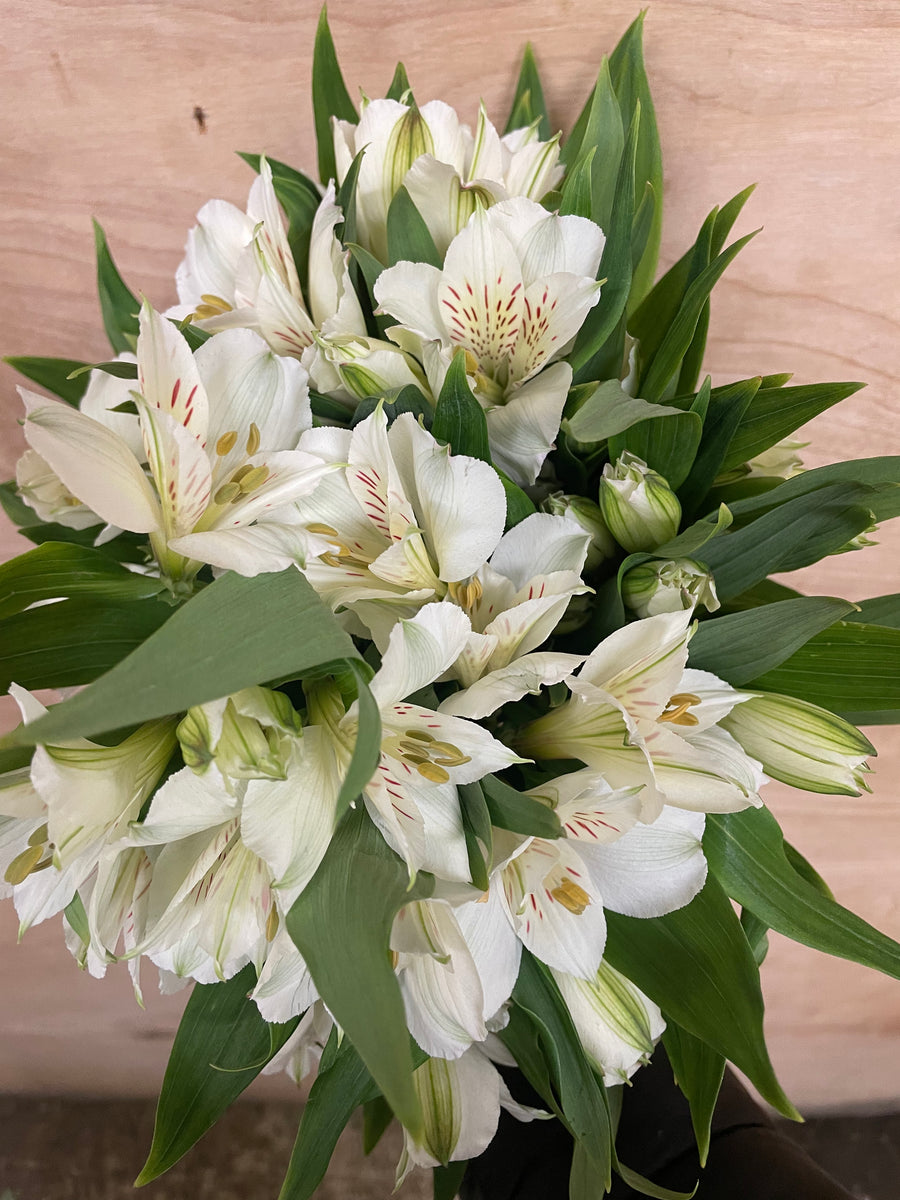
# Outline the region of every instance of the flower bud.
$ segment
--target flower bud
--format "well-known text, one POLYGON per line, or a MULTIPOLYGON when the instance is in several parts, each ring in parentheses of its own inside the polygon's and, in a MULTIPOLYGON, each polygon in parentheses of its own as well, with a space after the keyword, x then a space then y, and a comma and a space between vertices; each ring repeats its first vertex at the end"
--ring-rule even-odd
POLYGON ((674 537, 677 532, 681 518, 681 505, 665 479, 636 456, 626 451, 620 457, 616 463, 605 465, 600 483, 599 499, 602 515, 609 530, 620 545, 629 552, 652 550, 674 537))
POLYGON ((299 717, 285 695, 261 687, 250 687, 225 700, 190 708, 176 729, 185 764, 198 774, 203 774, 213 762, 225 779, 285 778, 286 736, 296 735, 300 729, 299 717))
POLYGON ((16 478, 17 490, 23 501, 33 509, 41 521, 52 522, 78 530, 100 525, 101 519, 69 491, 47 462, 34 450, 28 449, 19 459, 16 465, 16 478))
POLYGON ((720 607, 711 573, 705 567, 691 559, 651 561, 635 567, 624 575, 621 590, 624 603, 640 618, 690 609, 701 603, 711 613, 720 607))
POLYGON ((589 981, 555 971, 554 975, 588 1058, 602 1074, 606 1085, 620 1084, 629 1078, 652 1053, 656 1042, 665 1028, 665 1022, 658 1007, 632 983, 603 961, 595 977, 589 981))
POLYGON ((605 560, 616 554, 617 546, 605 523, 599 506, 588 498, 556 492, 547 497, 541 506, 543 510, 554 515, 568 516, 579 524, 591 537, 584 569, 589 572, 597 568, 605 560))
POLYGON ((818 793, 857 795, 863 790, 869 791, 864 776, 870 769, 864 759, 875 751, 868 739, 853 725, 836 715, 811 703, 793 697, 763 692, 736 706, 720 723, 740 744, 749 755, 758 760, 769 775, 794 787, 818 793))

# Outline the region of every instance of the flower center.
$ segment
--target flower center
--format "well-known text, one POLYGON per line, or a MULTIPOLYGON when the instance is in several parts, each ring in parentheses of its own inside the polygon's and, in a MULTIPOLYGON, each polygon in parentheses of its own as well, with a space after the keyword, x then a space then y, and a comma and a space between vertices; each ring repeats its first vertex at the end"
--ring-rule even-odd
POLYGON ((232 310, 232 305, 222 298, 213 294, 202 294, 200 303, 191 317, 201 320, 219 316, 232 310))
POLYGON ((333 543, 336 549, 319 555, 319 560, 329 566, 334 567, 349 567, 354 569, 367 570, 371 564, 371 560, 354 554, 341 539, 338 531, 328 525, 320 523, 313 523, 306 526, 309 533, 317 534, 326 538, 333 543))
POLYGON ((567 876, 564 876, 560 884, 551 890, 552 897, 571 913, 578 915, 582 915, 592 900, 587 892, 567 876))
POLYGON ((467 582, 450 582, 447 588, 447 595, 452 601, 468 613, 472 612, 479 604, 483 595, 483 587, 481 582, 476 576, 472 576, 467 582))
POLYGON ((699 719, 688 710, 693 706, 701 704, 700 697, 690 693, 677 693, 671 697, 658 720, 682 726, 695 726, 699 725, 699 719))
POLYGON ((459 766, 471 761, 470 757, 463 754, 459 748, 448 742, 437 741, 430 733, 416 729, 407 729, 401 734, 394 734, 383 742, 383 752, 413 768, 424 778, 433 783, 445 783, 451 779, 447 768, 459 766))

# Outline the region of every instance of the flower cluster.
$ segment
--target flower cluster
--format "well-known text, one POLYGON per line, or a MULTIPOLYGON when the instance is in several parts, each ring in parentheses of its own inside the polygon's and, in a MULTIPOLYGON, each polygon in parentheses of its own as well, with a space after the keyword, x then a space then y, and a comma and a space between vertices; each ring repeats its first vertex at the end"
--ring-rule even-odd
MULTIPOLYGON (((69 949, 94 976, 124 959, 140 998, 142 959, 158 967, 162 989, 229 981, 251 967, 253 1003, 266 1023, 294 1028, 266 1069, 284 1068, 299 1079, 318 1062, 334 1024, 330 985, 293 940, 290 912, 316 880, 347 807, 344 787, 365 737, 379 729, 372 767, 352 798, 413 884, 429 877, 428 894, 409 893, 392 915, 388 951, 409 1031, 422 1056, 412 1080, 424 1122, 408 1129, 399 1172, 476 1156, 492 1138, 502 1106, 524 1121, 551 1114, 516 1102, 498 1069, 518 1062, 511 1030, 523 960, 534 961, 571 1019, 589 1068, 609 1087, 629 1079, 665 1029, 658 1002, 606 958, 607 914, 652 921, 692 903, 707 882, 706 819, 758 807, 766 773, 809 791, 859 794, 871 746, 840 716, 762 685, 734 686, 712 670, 714 651, 689 658, 694 631, 720 626, 719 566, 735 613, 753 609, 752 577, 735 585, 728 526, 755 467, 748 452, 728 476, 725 448, 699 483, 710 452, 666 466, 666 446, 684 449, 717 396, 682 376, 689 399, 668 407, 674 382, 652 395, 664 346, 639 306, 630 337, 607 243, 591 193, 594 150, 542 136, 537 118, 500 135, 482 107, 474 133, 443 103, 417 104, 408 95, 368 102, 358 123, 335 118, 325 187, 261 157, 245 210, 215 199, 201 209, 177 277, 178 307, 121 314, 134 350, 91 376, 78 404, 22 389, 28 449, 17 467, 18 495, 40 521, 89 549, 147 548, 128 568, 185 611, 223 576, 299 572, 368 664, 371 680, 324 666, 281 683, 269 677, 143 723, 115 743, 41 739, 30 762, 0 779, 0 868, 24 929, 64 911, 69 949), (288 199, 305 187, 306 229, 288 199), (657 437, 681 420, 682 439, 657 437)), ((12 685, 27 728, 46 712, 27 689, 12 685)))

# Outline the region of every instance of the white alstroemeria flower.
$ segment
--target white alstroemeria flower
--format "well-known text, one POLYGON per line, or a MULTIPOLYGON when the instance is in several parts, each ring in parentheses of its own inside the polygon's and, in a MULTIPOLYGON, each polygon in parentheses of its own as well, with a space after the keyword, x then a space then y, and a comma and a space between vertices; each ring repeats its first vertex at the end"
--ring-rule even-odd
POLYGON ((484 1000, 478 971, 449 904, 441 900, 425 900, 405 905, 395 917, 390 942, 405 1007, 408 1027, 417 1044, 428 1054, 447 1059, 458 1059, 474 1043, 483 1041, 488 1033, 483 1012, 484 1000))
POLYGON ((365 334, 365 322, 348 273, 348 258, 333 230, 343 219, 332 185, 326 190, 315 215, 310 238, 308 307, 302 291, 274 187, 270 164, 262 157, 258 176, 251 187, 246 214, 225 201, 212 200, 198 212, 198 224, 189 234, 185 258, 178 269, 176 280, 181 304, 171 315, 194 315, 197 326, 211 332, 238 327, 254 329, 277 354, 300 357, 319 331, 323 334, 365 334))
POLYGON ((306 964, 283 924, 280 924, 274 938, 269 945, 264 963, 259 973, 258 981, 251 995, 265 1021, 272 1023, 285 1023, 293 1017, 302 1014, 316 1002, 318 995, 306 964))
POLYGON ((491 1006, 508 998, 516 981, 521 944, 550 967, 581 979, 592 980, 600 967, 606 936, 604 908, 634 916, 657 916, 686 905, 697 894, 707 875, 700 843, 705 817, 667 808, 652 826, 638 824, 641 806, 636 787, 612 791, 599 773, 584 769, 548 782, 530 793, 554 805, 565 832, 560 839, 517 838, 495 830, 495 853, 505 854, 493 873, 487 899, 461 905, 454 911, 481 976, 483 991, 491 1006))
POLYGON ((692 615, 688 611, 648 617, 625 626, 600 643, 577 673, 566 681, 573 698, 526 727, 517 744, 523 752, 536 758, 574 758, 603 773, 613 786, 643 786, 642 820, 653 820, 664 804, 701 812, 727 812, 761 804, 757 790, 766 780, 759 766, 719 724, 734 706, 750 699, 751 694, 737 691, 710 673, 685 668, 692 615))
MULTIPOLYGON (((27 781, 0 790, 0 844, 0 860, 21 921, 20 932, 63 910, 94 871, 106 849, 120 840, 161 776, 175 746, 174 723, 169 719, 145 724, 116 746, 102 746, 81 738, 59 745, 36 745, 27 781)), ((12 684, 10 690, 27 724, 44 715, 48 710, 24 689, 12 684)))
POLYGON ((316 390, 334 399, 345 401, 351 413, 359 400, 375 396, 381 399, 394 390, 414 385, 428 395, 428 385, 424 373, 412 357, 401 350, 396 344, 357 334, 335 334, 330 337, 317 333, 311 346, 303 353, 302 361, 316 390))
MULTIPOLYGON (((523 660, 544 643, 563 616, 572 597, 591 590, 580 579, 590 537, 572 521, 545 513, 533 513, 503 535, 489 561, 476 572, 466 588, 458 588, 451 597, 469 614, 473 630, 466 647, 451 671, 467 688, 484 675, 508 666, 515 660, 519 673, 529 670, 523 660)), ((453 706, 465 702, 453 696, 443 710, 469 716, 482 716, 493 709, 476 712, 453 706)), ((575 662, 571 655, 558 657, 574 670, 575 662)))
POLYGON ((111 525, 147 535, 162 570, 172 581, 190 580, 203 562, 249 575, 280 569, 304 560, 306 540, 301 530, 284 524, 279 509, 312 489, 326 470, 320 460, 294 448, 311 419, 305 370, 298 363, 276 357, 250 330, 234 330, 211 339, 192 356, 184 337, 146 304, 141 313, 137 351, 140 393, 135 391, 150 478, 124 438, 104 425, 62 403, 20 390, 27 407, 25 437, 73 494, 111 525))
POLYGON ((453 353, 460 347, 470 356, 475 393, 485 408, 493 461, 519 483, 532 483, 556 437, 572 374, 569 364, 553 361, 562 355, 600 296, 596 277, 605 237, 594 223, 582 217, 550 215, 536 202, 520 197, 478 210, 449 246, 442 270, 425 263, 402 262, 382 272, 374 287, 380 307, 424 343, 421 352, 433 393, 437 394, 453 353))
POLYGON ((450 454, 409 414, 402 414, 388 430, 386 415, 380 407, 351 431, 329 428, 312 429, 301 438, 301 450, 317 457, 325 472, 331 464, 349 464, 345 470, 326 473, 312 498, 293 505, 294 518, 313 536, 331 542, 329 550, 307 563, 304 574, 332 609, 350 609, 380 648, 384 647, 396 619, 413 615, 424 603, 454 595, 465 586, 495 550, 501 538, 506 516, 505 492, 497 474, 489 465, 471 457, 450 454))
POLYGON ((522 1105, 513 1100, 502 1078, 486 1053, 477 1046, 473 1046, 461 1056, 451 1061, 432 1057, 413 1072, 413 1082, 424 1114, 424 1127, 420 1138, 415 1139, 404 1129, 404 1146, 397 1168, 395 1191, 401 1185, 415 1166, 430 1168, 476 1157, 484 1151, 494 1137, 502 1108, 521 1121, 549 1118, 551 1114, 522 1105))
POLYGON ((481 105, 475 136, 447 104, 435 100, 420 107, 389 99, 377 99, 366 104, 357 126, 345 121, 334 121, 334 146, 338 181, 343 181, 356 155, 365 149, 357 182, 357 221, 359 241, 383 263, 388 262, 386 226, 389 206, 400 185, 405 185, 426 223, 441 254, 464 225, 478 204, 487 205, 515 196, 525 196, 537 201, 560 181, 564 170, 558 166, 559 138, 541 143, 535 125, 500 137, 481 105))
MULTIPOLYGON (((367 810, 389 844, 404 859, 412 872, 425 868, 446 880, 469 881, 470 875, 456 785, 472 782, 522 760, 474 722, 432 710, 405 700, 443 675, 464 648, 471 626, 463 610, 447 602, 427 605, 415 617, 396 623, 370 689, 379 709, 382 726, 382 749, 379 763, 363 794, 367 810)), ((304 730, 304 739, 319 726, 323 735, 321 747, 334 778, 343 779, 359 731, 357 701, 346 711, 335 686, 314 684, 307 692, 311 725, 304 730)))
POLYGON ((262 1074, 274 1074, 283 1071, 298 1085, 317 1067, 334 1026, 333 1019, 321 1000, 315 1000, 309 1007, 294 1032, 278 1052, 263 1069, 262 1074))
POLYGON ((639 617, 655 616, 661 613, 694 609, 701 604, 711 613, 720 607, 712 574, 703 564, 687 558, 671 560, 655 560, 637 565, 626 572, 622 580, 621 592, 624 603, 639 617))
POLYGON ((625 977, 603 961, 594 979, 585 980, 557 971, 552 972, 588 1057, 602 1076, 606 1087, 623 1084, 648 1060, 666 1026, 659 1007, 625 977))

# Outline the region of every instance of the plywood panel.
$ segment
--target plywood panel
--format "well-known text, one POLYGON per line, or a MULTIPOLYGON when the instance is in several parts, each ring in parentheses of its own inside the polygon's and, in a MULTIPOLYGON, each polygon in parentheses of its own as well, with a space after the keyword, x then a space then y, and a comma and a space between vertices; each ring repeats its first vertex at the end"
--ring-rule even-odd
MULTIPOLYGON (((692 238, 707 210, 755 180, 759 185, 737 232, 766 225, 717 289, 708 361, 716 382, 759 372, 794 370, 799 382, 841 377, 869 381, 865 393, 812 423, 809 463, 898 451, 897 349, 900 254, 896 193, 900 173, 899 10, 892 0, 717 0, 657 0, 647 16, 647 53, 664 145, 667 202, 662 258, 667 265, 692 238)), ((242 203, 251 176, 232 151, 261 150, 299 165, 314 163, 307 81, 318 4, 295 0, 185 6, 169 0, 33 1, 27 6, 4 5, 0 113, 0 338, 2 351, 100 359, 107 353, 93 297, 90 215, 103 221, 125 277, 159 307, 174 300, 173 276, 193 214, 211 194, 242 203), (192 116, 196 104, 209 114, 202 134, 192 116)), ((479 96, 499 115, 511 96, 520 41, 535 40, 555 121, 570 125, 600 60, 637 11, 631 0, 502 0, 489 6, 463 0, 435 16, 415 3, 392 0, 378 7, 332 4, 331 20, 348 81, 375 96, 385 87, 397 58, 405 59, 419 100, 440 95, 473 121, 479 96)), ((144 1093, 156 1087, 179 1002, 152 1002, 146 1015, 133 1007, 125 980, 97 982, 78 976, 60 948, 57 928, 33 930, 18 949, 7 910, 0 945, 7 984, 0 999, 0 1088, 144 1093)), ((896 985, 776 941, 765 971, 774 1055, 788 1086, 804 1105, 900 1101, 900 1007, 896 985)), ((896 812, 900 749, 890 730, 872 733, 882 755, 874 797, 856 801, 775 792, 771 803, 793 839, 831 878, 839 896, 882 927, 900 935, 900 823, 896 812)), ((806 588, 854 598, 900 590, 900 536, 887 528, 877 549, 833 559, 802 574, 806 588)), ((13 372, 0 372, 0 470, 8 476, 21 446, 13 372)), ((9 555, 19 548, 7 530, 1 548, 9 555)))

